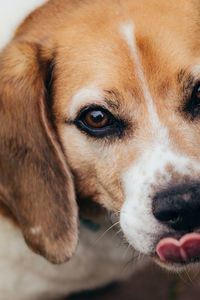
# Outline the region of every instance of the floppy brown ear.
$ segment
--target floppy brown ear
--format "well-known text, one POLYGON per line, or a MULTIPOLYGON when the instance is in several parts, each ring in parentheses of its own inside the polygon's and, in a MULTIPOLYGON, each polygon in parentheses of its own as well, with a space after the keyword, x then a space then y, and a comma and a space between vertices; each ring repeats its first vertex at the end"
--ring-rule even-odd
POLYGON ((49 95, 45 85, 52 64, 50 50, 45 50, 38 45, 21 42, 14 42, 0 55, 0 199, 11 211, 21 228, 27 244, 37 253, 42 255, 54 263, 62 263, 71 257, 76 248, 78 235, 77 212, 73 182, 61 145, 57 136, 55 127, 51 121, 52 117, 49 109, 48 100, 49 95))

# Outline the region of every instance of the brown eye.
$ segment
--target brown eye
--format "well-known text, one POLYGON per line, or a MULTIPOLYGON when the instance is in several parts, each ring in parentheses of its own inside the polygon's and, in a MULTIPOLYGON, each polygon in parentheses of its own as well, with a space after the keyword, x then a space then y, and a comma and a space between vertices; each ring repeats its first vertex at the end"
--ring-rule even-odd
POLYGON ((106 109, 100 106, 91 105, 91 106, 83 108, 78 115, 74 121, 74 123, 77 127, 77 128, 91 136, 97 138, 102 138, 110 136, 116 136, 121 137, 124 131, 126 126, 124 121, 115 117, 106 109))
POLYGON ((109 117, 107 113, 100 110, 94 110, 86 113, 85 118, 85 122, 90 126, 96 128, 101 128, 107 125, 109 120, 109 117))

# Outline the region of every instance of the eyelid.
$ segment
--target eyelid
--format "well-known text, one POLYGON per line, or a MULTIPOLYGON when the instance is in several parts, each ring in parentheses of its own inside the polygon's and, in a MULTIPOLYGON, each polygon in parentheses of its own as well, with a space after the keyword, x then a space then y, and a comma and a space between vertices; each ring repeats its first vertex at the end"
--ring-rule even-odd
POLYGON ((97 102, 95 104, 102 106, 107 105, 103 103, 105 102, 104 95, 104 91, 93 84, 87 87, 83 88, 82 88, 76 92, 73 96, 71 100, 71 103, 69 111, 67 113, 69 114, 70 118, 70 119, 74 119, 77 114, 83 107, 92 105, 95 102, 93 101, 97 102))
POLYGON ((75 120, 79 118, 80 116, 86 112, 88 112, 94 110, 101 110, 109 114, 114 117, 113 115, 106 107, 98 105, 93 104, 93 105, 86 106, 82 107, 82 108, 78 113, 76 116, 75 120))

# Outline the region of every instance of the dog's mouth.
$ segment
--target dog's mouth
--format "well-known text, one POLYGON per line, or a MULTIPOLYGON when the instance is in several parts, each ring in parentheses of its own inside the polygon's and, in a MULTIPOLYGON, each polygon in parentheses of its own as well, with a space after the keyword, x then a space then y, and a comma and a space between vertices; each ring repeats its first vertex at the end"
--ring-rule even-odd
POLYGON ((156 255, 159 260, 165 264, 169 264, 171 263, 181 265, 185 265, 191 263, 199 262, 200 260, 200 233, 196 233, 192 232, 194 233, 189 233, 182 236, 179 240, 172 237, 167 237, 160 240, 157 245, 156 250, 156 255))

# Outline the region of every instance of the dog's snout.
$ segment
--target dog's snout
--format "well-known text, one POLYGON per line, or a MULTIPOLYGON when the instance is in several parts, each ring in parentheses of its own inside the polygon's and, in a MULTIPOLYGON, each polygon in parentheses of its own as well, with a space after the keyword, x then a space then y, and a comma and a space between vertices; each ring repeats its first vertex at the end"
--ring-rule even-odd
POLYGON ((200 227, 200 183, 193 183, 191 184, 175 186, 168 189, 166 189, 156 194, 153 199, 153 213, 156 219, 172 228, 176 230, 185 231, 191 231, 196 228, 200 227))

